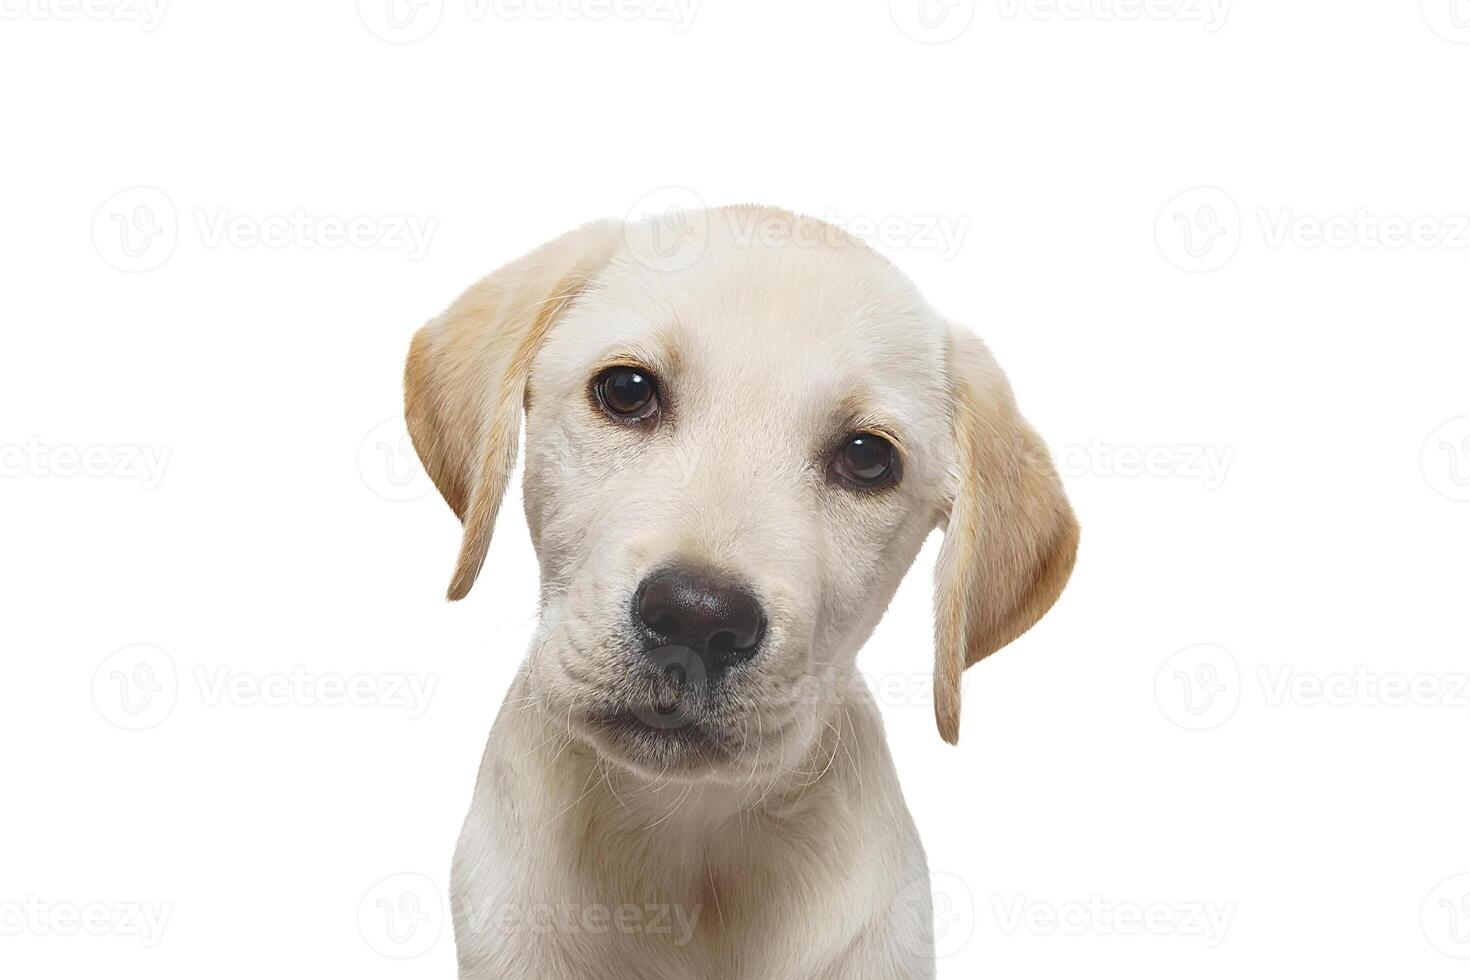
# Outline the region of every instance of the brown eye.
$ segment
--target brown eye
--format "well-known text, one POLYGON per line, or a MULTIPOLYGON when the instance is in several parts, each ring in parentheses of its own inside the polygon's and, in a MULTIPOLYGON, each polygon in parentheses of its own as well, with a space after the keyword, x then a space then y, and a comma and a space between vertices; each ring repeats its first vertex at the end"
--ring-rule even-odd
POLYGON ((843 479, 859 487, 870 489, 895 480, 896 453, 891 443, 885 439, 872 433, 858 432, 846 437, 834 461, 834 468, 843 479))
POLYGON ((609 414, 621 419, 635 421, 648 418, 658 410, 656 385, 652 377, 642 370, 629 367, 614 367, 599 376, 595 386, 599 402, 609 414))

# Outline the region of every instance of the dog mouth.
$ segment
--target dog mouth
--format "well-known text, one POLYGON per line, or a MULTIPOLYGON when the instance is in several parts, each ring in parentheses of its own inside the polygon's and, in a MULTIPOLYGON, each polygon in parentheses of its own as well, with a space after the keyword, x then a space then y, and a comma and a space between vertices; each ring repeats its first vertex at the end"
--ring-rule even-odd
POLYGON ((642 740, 650 743, 697 744, 709 741, 708 737, 699 727, 699 723, 680 706, 668 708, 646 707, 627 708, 594 716, 588 720, 594 728, 612 738, 624 740, 642 740))
POLYGON ((584 717, 582 727, 596 749, 617 761, 658 774, 694 773, 728 764, 736 754, 727 739, 702 716, 698 709, 683 700, 661 705, 639 704, 593 713, 584 717))
POLYGON ((734 771, 745 759, 747 730, 754 730, 728 678, 711 677, 704 658, 687 647, 668 645, 649 651, 636 648, 627 652, 625 659, 635 665, 615 681, 589 685, 588 697, 573 714, 574 723, 584 741, 602 757, 653 777, 719 778, 734 771))

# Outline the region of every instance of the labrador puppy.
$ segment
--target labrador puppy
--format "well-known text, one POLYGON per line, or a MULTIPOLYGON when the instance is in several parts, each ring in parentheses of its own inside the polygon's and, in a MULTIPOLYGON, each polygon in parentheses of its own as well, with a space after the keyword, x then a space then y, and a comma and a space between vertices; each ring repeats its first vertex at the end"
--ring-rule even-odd
POLYGON ((539 632, 489 737, 453 865, 451 893, 461 978, 844 980, 933 977, 931 914, 925 855, 900 792, 877 711, 854 661, 930 530, 945 529, 937 566, 934 689, 939 734, 958 739, 962 670, 1024 633, 1054 603, 1072 569, 1079 530, 1043 443, 1019 415, 1005 377, 979 339, 934 313, 900 271, 862 243, 817 220, 770 209, 737 206, 690 214, 672 238, 669 222, 597 222, 568 233, 480 281, 414 336, 406 367, 406 419, 420 459, 464 529, 448 598, 464 598, 480 572, 526 421, 524 505, 541 572, 539 632))

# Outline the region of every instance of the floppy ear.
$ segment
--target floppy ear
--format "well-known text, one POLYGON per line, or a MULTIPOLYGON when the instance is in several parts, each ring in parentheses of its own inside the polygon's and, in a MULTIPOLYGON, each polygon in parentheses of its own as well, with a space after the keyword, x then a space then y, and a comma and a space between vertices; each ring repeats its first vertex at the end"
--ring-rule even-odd
POLYGON ((449 309, 418 331, 412 340, 405 371, 405 418, 414 446, 429 475, 464 527, 463 540, 447 598, 457 600, 469 593, 483 563, 502 496, 515 463, 522 405, 531 364, 542 339, 607 261, 621 238, 621 222, 603 220, 572 231, 493 273, 471 286, 449 309))
POLYGON ((935 712, 940 735, 952 744, 958 741, 962 671, 1026 632, 1052 605, 1068 580, 1075 557, 1080 530, 1043 442, 1019 414, 1005 376, 981 341, 962 328, 951 328, 948 369, 956 471, 949 476, 952 496, 936 573, 936 619, 935 712))

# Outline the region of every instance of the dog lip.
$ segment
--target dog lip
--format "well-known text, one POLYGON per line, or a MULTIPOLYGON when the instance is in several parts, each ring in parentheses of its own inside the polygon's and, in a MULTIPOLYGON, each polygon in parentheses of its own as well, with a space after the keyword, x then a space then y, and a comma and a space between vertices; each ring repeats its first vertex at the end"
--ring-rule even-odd
POLYGON ((615 758, 639 765, 666 769, 674 762, 676 770, 694 766, 699 768, 729 757, 732 749, 724 739, 692 717, 683 717, 675 721, 651 708, 643 706, 630 706, 585 716, 581 726, 595 747, 615 758))
POLYGON ((725 730, 718 720, 696 713, 677 715, 663 713, 641 701, 613 701, 580 712, 575 725, 592 749, 606 758, 649 776, 682 779, 722 778, 722 774, 729 774, 744 750, 743 741, 725 730))
POLYGON ((706 740, 705 734, 699 731, 697 720, 677 706, 672 710, 647 706, 635 706, 594 715, 587 719, 593 727, 615 736, 640 736, 657 740, 701 742, 706 740))

